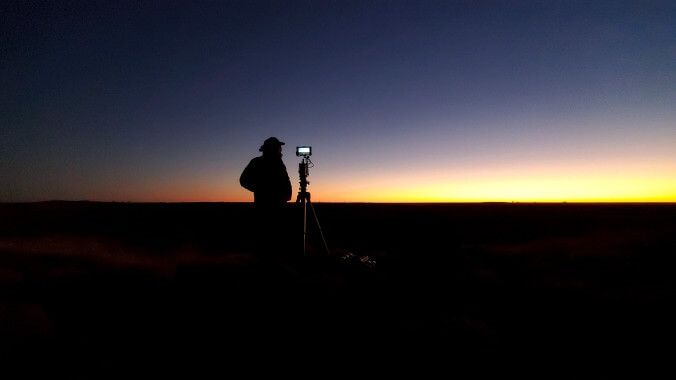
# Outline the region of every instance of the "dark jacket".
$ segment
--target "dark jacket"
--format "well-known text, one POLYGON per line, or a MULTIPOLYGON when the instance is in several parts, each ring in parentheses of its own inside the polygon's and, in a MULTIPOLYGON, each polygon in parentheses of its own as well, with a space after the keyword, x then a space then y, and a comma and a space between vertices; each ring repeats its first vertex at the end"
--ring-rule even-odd
POLYGON ((254 203, 264 205, 280 205, 290 200, 292 191, 290 180, 285 166, 280 156, 264 155, 252 159, 242 173, 240 177, 240 185, 254 193, 254 203))

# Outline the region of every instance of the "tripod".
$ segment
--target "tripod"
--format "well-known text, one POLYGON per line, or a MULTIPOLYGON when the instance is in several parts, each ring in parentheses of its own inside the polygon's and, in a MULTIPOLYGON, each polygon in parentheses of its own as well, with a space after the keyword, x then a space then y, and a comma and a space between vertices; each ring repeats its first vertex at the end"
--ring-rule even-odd
POLYGON ((306 256, 307 240, 307 207, 309 204, 312 216, 316 224, 322 240, 327 256, 330 252, 322 231, 321 227, 312 203, 310 193, 306 191, 308 183, 307 178, 309 175, 309 163, 311 163, 309 157, 304 156, 299 164, 300 189, 297 196, 296 203, 302 203, 303 207, 303 256, 306 256))

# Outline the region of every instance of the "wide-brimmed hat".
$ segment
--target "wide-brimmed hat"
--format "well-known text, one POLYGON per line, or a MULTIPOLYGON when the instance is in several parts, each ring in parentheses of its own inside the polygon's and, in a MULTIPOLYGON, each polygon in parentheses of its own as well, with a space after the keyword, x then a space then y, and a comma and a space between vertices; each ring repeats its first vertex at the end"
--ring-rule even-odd
POLYGON ((264 141, 264 143, 259 149, 261 152, 268 149, 273 148, 277 148, 283 145, 285 145, 285 143, 280 141, 275 137, 270 137, 264 141))

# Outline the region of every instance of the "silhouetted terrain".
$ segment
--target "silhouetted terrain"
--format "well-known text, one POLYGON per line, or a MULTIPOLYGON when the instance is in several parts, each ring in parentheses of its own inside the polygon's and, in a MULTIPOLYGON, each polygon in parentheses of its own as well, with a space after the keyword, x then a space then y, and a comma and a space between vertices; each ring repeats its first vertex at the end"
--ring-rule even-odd
POLYGON ((314 204, 332 254, 324 256, 315 230, 308 231, 311 244, 308 257, 302 258, 302 213, 289 204, 289 224, 283 227, 295 251, 260 252, 252 204, 143 204, 75 202, 49 202, 26 204, 0 204, 0 344, 4 361, 25 370, 95 377, 138 368, 195 371, 205 368, 223 372, 244 368, 256 372, 272 362, 288 363, 275 369, 284 372, 321 363, 325 371, 362 365, 392 371, 426 362, 418 371, 434 366, 454 374, 457 363, 480 362, 477 371, 503 372, 494 359, 509 359, 518 373, 529 372, 535 362, 551 363, 547 377, 568 374, 603 377, 610 368, 616 374, 640 362, 639 373, 669 362, 674 350, 674 255, 676 251, 676 204, 314 204), (583 363, 594 363, 598 372, 576 373, 583 363), (375 269, 359 263, 359 256, 375 260, 375 269), (356 254, 353 260, 342 259, 349 252, 356 254))

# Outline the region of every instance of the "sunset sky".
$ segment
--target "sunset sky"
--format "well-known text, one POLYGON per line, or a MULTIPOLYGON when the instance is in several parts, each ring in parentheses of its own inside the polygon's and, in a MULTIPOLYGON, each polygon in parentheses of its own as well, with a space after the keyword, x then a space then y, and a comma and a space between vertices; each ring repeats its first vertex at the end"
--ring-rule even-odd
POLYGON ((309 179, 314 202, 676 201, 676 2, 672 1, 203 1, 8 1, 0 7, 0 201, 85 200, 114 201, 252 201, 252 194, 239 186, 238 176, 265 139, 273 135, 286 142, 283 158, 291 178, 294 194, 299 190, 295 145, 312 145, 314 164, 309 179))

